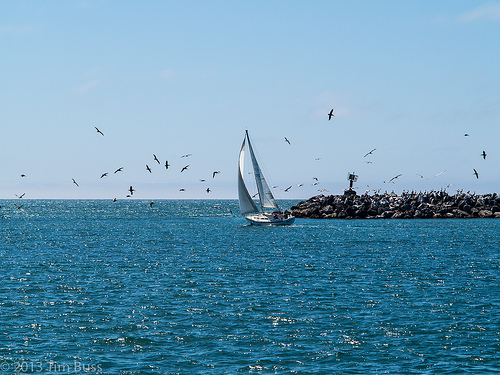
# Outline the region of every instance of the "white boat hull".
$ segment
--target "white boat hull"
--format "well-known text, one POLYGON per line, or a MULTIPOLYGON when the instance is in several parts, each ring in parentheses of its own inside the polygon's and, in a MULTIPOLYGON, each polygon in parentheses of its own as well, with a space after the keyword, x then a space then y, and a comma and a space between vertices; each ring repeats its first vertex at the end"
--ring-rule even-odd
POLYGON ((265 226, 273 226, 290 225, 294 223, 295 217, 291 216, 285 217, 281 215, 271 214, 264 214, 260 214, 248 215, 244 216, 247 221, 249 221, 252 225, 265 226))

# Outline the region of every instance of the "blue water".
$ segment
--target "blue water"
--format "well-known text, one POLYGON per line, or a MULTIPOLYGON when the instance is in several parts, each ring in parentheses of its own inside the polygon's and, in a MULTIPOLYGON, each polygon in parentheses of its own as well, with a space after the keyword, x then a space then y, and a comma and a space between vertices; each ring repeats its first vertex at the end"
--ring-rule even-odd
POLYGON ((500 220, 317 220, 299 219, 290 227, 252 227, 238 215, 237 201, 156 201, 151 208, 148 201, 106 201, 0 200, 0 373, 89 374, 478 374, 500 373, 500 220))

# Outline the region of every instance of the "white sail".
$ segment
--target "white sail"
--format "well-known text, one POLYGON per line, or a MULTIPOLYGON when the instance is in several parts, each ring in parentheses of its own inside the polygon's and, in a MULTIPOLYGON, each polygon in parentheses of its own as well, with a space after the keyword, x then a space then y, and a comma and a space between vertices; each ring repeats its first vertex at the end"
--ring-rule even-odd
POLYGON ((240 211, 242 215, 251 213, 255 213, 259 211, 255 203, 252 199, 245 185, 243 177, 244 163, 244 159, 246 136, 245 138, 240 151, 238 165, 238 191, 239 199, 240 211))
POLYGON ((253 167, 258 191, 261 205, 262 209, 267 208, 278 209, 278 206, 275 200, 269 187, 266 182, 264 177, 261 171, 251 145, 250 140, 248 136, 248 132, 246 132, 246 139, 247 139, 253 167))

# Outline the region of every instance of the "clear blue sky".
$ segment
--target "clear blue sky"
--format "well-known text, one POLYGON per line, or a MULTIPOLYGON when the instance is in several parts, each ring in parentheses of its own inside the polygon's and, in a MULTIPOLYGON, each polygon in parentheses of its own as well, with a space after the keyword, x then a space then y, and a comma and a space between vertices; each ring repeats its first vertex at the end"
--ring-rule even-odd
POLYGON ((361 193, 368 189, 395 190, 464 189, 483 193, 500 191, 500 53, 500 2, 448 0, 438 1, 96 1, 1 1, 0 21, 0 198, 12 198, 25 192, 25 198, 124 198, 130 185, 137 189, 133 198, 236 198, 237 155, 247 128, 278 198, 308 198, 326 189, 325 194, 339 194, 347 187, 346 172, 356 172, 360 178, 355 185, 361 193), (172 165, 168 171, 153 160, 153 154, 172 165), (328 122, 327 112, 335 108, 335 118, 328 122), (403 174, 391 184, 383 182, 399 174, 403 174), (180 174, 181 168, 189 163, 189 169, 180 174), (479 180, 473 174, 474 167, 479 173, 479 180), (96 125, 106 136, 96 133, 96 125), (120 166, 124 172, 112 174, 120 166), (313 186, 315 176, 321 183, 313 186), (362 157, 376 147, 372 155, 362 157), (212 178, 215 169, 222 172, 212 178), (486 150, 486 161, 480 156, 486 150))

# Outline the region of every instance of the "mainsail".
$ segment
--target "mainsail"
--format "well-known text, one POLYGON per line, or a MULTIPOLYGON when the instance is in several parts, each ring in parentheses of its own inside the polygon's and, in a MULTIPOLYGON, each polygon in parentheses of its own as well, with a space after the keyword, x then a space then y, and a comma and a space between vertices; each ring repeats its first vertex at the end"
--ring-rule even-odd
POLYGON ((251 198, 245 186, 242 173, 243 168, 245 145, 247 141, 254 172, 254 176, 256 180, 256 183, 262 210, 265 208, 278 209, 278 206, 266 181, 261 171, 256 158, 247 131, 246 132, 242 147, 240 151, 239 162, 238 186, 239 194, 240 209, 242 214, 258 212, 258 210, 255 204, 251 198))
POLYGON ((244 159, 246 136, 245 138, 240 151, 238 165, 238 191, 239 199, 240 211, 242 215, 252 213, 258 212, 258 209, 251 197, 245 185, 243 177, 244 163, 244 159))

